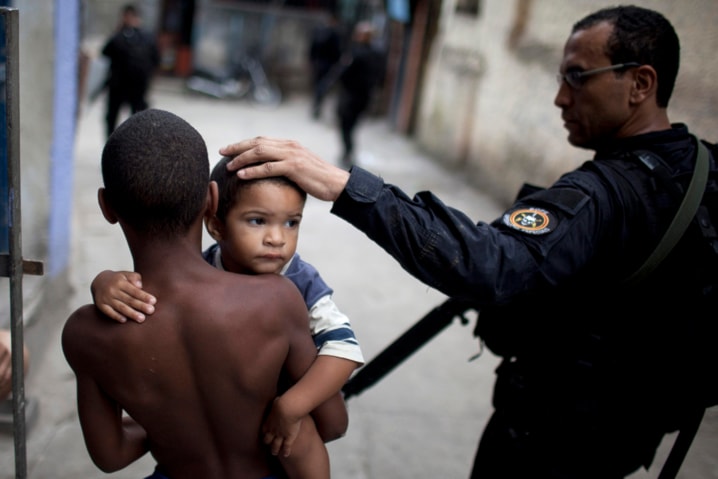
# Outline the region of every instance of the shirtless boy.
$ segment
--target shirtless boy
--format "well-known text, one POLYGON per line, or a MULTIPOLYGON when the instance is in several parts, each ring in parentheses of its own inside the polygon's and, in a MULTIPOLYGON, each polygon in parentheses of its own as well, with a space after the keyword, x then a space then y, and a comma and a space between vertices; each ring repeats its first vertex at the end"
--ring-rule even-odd
MULTIPOLYGON (((308 325, 318 351, 317 359, 301 380, 279 397, 264 424, 264 438, 275 453, 289 454, 302 419, 340 391, 355 369, 364 363, 362 352, 348 317, 340 311, 332 298, 333 291, 322 278, 316 268, 302 259, 297 252, 300 225, 306 200, 306 193, 285 177, 277 177, 246 181, 227 169, 229 158, 225 157, 216 163, 209 178, 218 184, 219 199, 216 213, 205 217, 205 227, 216 242, 202 252, 206 261, 219 269, 242 274, 282 274, 295 284, 304 298, 309 315, 308 325)), ((95 304, 109 316, 119 320, 145 318, 143 310, 150 314, 157 303, 156 299, 134 284, 142 278, 136 272, 120 271, 103 271, 93 280, 92 289, 95 304), (138 301, 143 303, 141 310, 132 308, 138 301)), ((320 435, 326 442, 344 434, 345 430, 325 430, 322 424, 317 424, 320 435)), ((336 419, 331 426, 338 426, 336 419)))
MULTIPOLYGON (((159 299, 151 322, 120 324, 103 315, 94 305, 84 305, 70 316, 63 331, 62 342, 65 355, 76 376, 79 418, 88 452, 97 466, 105 472, 120 470, 149 451, 159 464, 153 478, 268 478, 282 473, 262 440, 260 426, 274 399, 282 392, 279 385, 282 374, 295 383, 313 363, 317 353, 306 325, 306 306, 291 281, 277 275, 247 276, 223 272, 207 264, 201 256, 202 218, 217 206, 217 185, 209 182, 209 167, 206 146, 198 132, 178 116, 159 110, 147 110, 131 116, 109 138, 102 155, 103 188, 98 193, 102 213, 110 223, 120 223, 132 253, 135 271, 142 273, 143 287, 159 299)), ((289 478, 329 478, 328 455, 310 417, 303 423, 291 456, 279 458, 289 478)), ((337 396, 337 409, 345 413, 343 401, 337 396)), ((331 413, 321 419, 331 422, 331 413)))

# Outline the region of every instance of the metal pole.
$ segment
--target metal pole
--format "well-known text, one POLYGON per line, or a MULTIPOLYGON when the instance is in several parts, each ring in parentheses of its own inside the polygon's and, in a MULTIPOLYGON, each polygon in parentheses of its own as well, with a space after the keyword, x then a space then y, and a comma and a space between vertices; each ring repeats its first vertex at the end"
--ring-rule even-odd
POLYGON ((1 10, 6 32, 6 119, 7 139, 9 216, 10 222, 9 263, 11 318, 12 374, 13 398, 13 424, 15 451, 15 477, 19 479, 27 478, 24 377, 23 301, 22 282, 24 270, 21 242, 21 197, 19 141, 19 60, 18 9, 5 8, 1 10))

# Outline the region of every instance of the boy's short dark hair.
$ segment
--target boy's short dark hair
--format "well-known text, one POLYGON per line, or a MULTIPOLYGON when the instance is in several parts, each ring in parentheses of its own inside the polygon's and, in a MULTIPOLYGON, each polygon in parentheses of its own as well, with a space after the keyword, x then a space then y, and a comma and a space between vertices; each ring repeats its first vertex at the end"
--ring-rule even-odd
POLYGON ((222 157, 213 168, 209 179, 216 182, 218 186, 218 204, 216 216, 221 222, 225 222, 228 211, 233 207, 236 201, 238 193, 249 186, 263 182, 269 182, 291 187, 301 194, 302 199, 306 200, 307 194, 295 183, 286 177, 282 176, 271 177, 246 180, 240 178, 236 175, 236 171, 230 171, 225 167, 232 158, 226 157, 222 157))
POLYGON ((183 119, 169 112, 155 109, 149 109, 133 115, 120 125, 108 139, 102 153, 102 172, 105 189, 105 198, 120 219, 138 231, 167 238, 184 234, 202 212, 207 196, 209 181, 209 163, 206 145, 199 132, 183 119))

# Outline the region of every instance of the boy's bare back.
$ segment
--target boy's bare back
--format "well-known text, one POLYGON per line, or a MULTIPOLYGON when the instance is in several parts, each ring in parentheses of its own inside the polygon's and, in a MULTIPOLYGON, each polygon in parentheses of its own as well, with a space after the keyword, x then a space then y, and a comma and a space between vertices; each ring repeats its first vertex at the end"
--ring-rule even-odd
MULTIPOLYGON (((204 261, 201 254, 203 216, 217 211, 217 185, 209 181, 209 165, 206 144, 197 130, 171 112, 149 109, 133 115, 115 130, 103 148, 101 165, 104 186, 97 191, 101 211, 110 224, 120 224, 131 252, 135 271, 141 275, 145 288, 160 300, 151 319, 142 324, 118 324, 91 305, 80 308, 67 320, 62 337, 63 352, 76 375, 79 417, 86 445, 95 464, 105 472, 118 471, 150 451, 158 462, 158 473, 173 479, 268 478, 277 466, 261 436, 261 425, 266 411, 278 394, 280 380, 297 381, 312 363, 317 353, 307 327, 305 303, 293 283, 279 276, 250 277, 221 272, 204 261)), ((299 431, 300 453, 280 460, 290 478, 329 479, 328 455, 310 417, 299 431)))
MULTIPOLYGON (((161 300, 153 317, 142 324, 120 324, 102 316, 94 306, 83 306, 68 320, 63 336, 63 348, 78 377, 78 401, 84 401, 84 373, 97 381, 100 388, 118 402, 147 432, 151 439, 150 450, 165 474, 174 479, 185 477, 243 477, 258 479, 269 475, 265 450, 259 432, 264 412, 278 393, 277 379, 284 364, 290 365, 289 375, 299 377, 313 361, 316 351, 306 330, 306 308, 298 291, 288 280, 276 275, 246 276, 222 272, 206 264, 199 254, 192 256, 174 254, 166 249, 158 252, 150 268, 141 271, 146 289, 161 300)), ((107 416, 94 409, 84 412, 81 406, 81 422, 103 421, 107 416)), ((113 437, 98 438, 101 451, 113 437)))

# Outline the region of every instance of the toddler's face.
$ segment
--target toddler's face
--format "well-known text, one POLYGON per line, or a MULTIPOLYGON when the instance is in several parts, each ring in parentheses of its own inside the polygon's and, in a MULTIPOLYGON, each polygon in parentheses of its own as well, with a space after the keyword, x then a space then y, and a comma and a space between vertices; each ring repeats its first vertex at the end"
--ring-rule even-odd
POLYGON ((279 273, 284 265, 288 262, 296 251, 300 222, 303 214, 304 200, 296 190, 289 186, 268 182, 261 182, 242 190, 235 204, 228 212, 222 238, 218 240, 222 253, 222 261, 225 269, 232 272, 250 274, 279 273))

